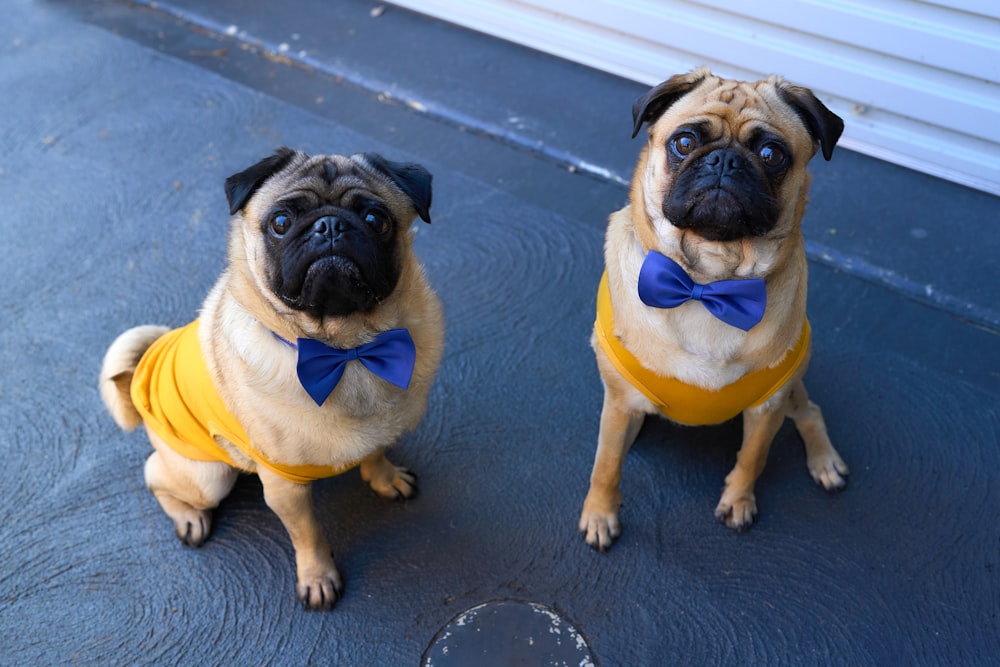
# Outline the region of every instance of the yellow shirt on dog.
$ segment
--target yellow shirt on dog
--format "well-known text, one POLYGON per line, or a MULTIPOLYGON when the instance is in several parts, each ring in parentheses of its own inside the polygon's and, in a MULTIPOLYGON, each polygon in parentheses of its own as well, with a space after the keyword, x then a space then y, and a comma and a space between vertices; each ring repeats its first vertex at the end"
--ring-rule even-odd
POLYGON ((597 301, 596 337, 601 347, 620 374, 657 406, 663 415, 678 423, 695 426, 721 423, 738 415, 747 408, 762 404, 789 380, 804 360, 809 348, 811 333, 809 322, 805 320, 798 341, 778 365, 749 373, 738 380, 715 391, 689 384, 672 377, 658 375, 644 367, 622 344, 614 333, 614 320, 606 271, 599 286, 597 301))
POLYGON ((306 483, 342 473, 357 464, 340 467, 309 465, 290 466, 271 461, 253 448, 243 427, 225 406, 214 384, 202 355, 198 335, 199 319, 183 327, 170 331, 155 341, 144 354, 137 367, 130 388, 132 402, 141 415, 146 426, 182 456, 199 461, 220 461, 239 468, 226 450, 218 444, 216 437, 223 437, 256 463, 294 483, 306 483))

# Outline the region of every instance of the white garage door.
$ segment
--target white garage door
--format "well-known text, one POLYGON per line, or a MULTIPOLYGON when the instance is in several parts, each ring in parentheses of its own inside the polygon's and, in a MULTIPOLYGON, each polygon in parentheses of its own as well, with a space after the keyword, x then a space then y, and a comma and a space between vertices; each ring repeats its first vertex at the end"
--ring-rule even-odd
POLYGON ((710 1, 640 0, 392 0, 396 4, 650 85, 705 62, 721 75, 755 79, 775 72, 810 88, 847 122, 842 146, 1000 195, 1000 0, 958 0, 931 2, 904 0, 716 0, 710 1))

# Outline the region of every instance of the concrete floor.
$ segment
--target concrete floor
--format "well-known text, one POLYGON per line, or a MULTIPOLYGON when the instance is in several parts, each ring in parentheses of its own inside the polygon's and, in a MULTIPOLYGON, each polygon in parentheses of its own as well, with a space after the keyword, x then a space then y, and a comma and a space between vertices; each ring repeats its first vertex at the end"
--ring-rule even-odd
POLYGON ((813 162, 814 184, 806 223, 814 354, 807 382, 852 473, 847 491, 830 497, 811 482, 792 424, 781 429, 758 487, 761 514, 755 528, 740 536, 717 524, 711 514, 739 443, 740 423, 690 430, 649 419, 624 467, 623 537, 608 553, 592 552, 575 527, 592 464, 602 392, 588 341, 606 216, 621 205, 640 141, 629 141, 631 101, 645 88, 389 6, 356 0, 161 2, 8 0, 0 27, 0 199, 6 203, 0 296, 0 480, 0 664, 229 664, 446 665, 442 637, 478 664, 989 664, 1000 654, 1000 521, 1000 308, 1000 200, 840 149, 831 163, 813 162), (117 333, 138 323, 182 324, 192 318, 222 266, 227 213, 222 181, 283 144, 315 152, 375 151, 424 164, 434 175, 433 225, 420 229, 416 247, 447 309, 447 350, 424 422, 400 443, 394 457, 420 474, 421 496, 405 504, 384 503, 352 473, 316 484, 316 503, 346 581, 345 596, 329 614, 303 612, 294 600, 291 544, 252 477, 243 478, 217 513, 214 537, 199 550, 183 548, 141 478, 148 443, 119 431, 104 412, 95 385, 101 355, 117 333), (566 642, 533 641, 554 630, 565 630, 566 642))

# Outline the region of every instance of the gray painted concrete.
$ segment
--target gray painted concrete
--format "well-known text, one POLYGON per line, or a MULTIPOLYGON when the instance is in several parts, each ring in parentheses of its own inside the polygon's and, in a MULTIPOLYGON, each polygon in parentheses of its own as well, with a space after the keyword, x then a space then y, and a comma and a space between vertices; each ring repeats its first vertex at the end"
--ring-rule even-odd
POLYGON ((367 2, 212 5, 197 30, 167 13, 129 4, 11 0, 0 25, 0 87, 6 103, 0 129, 0 196, 6 205, 0 249, 0 448, 4 462, 0 502, 0 664, 279 664, 418 665, 444 626, 467 610, 497 599, 535 602, 555 611, 587 640, 597 664, 985 664, 1000 654, 998 563, 1000 340, 987 312, 997 299, 997 243, 997 200, 839 150, 830 164, 815 164, 816 187, 806 224, 814 244, 838 244, 836 262, 815 255, 809 292, 815 356, 807 380, 853 475, 847 492, 831 497, 810 482, 792 425, 781 430, 758 488, 761 519, 741 536, 715 523, 711 512, 736 452, 740 424, 688 430, 650 419, 624 466, 623 538, 605 555, 588 550, 575 531, 596 441, 602 390, 588 345, 605 217, 625 200, 621 183, 568 169, 555 153, 487 132, 500 108, 567 154, 600 156, 624 174, 639 145, 628 140, 629 84, 391 8, 375 19, 367 2), (291 545, 252 477, 242 479, 217 514, 214 536, 199 550, 182 548, 141 478, 147 443, 118 431, 104 412, 95 388, 100 357, 117 332, 140 322, 188 322, 222 266, 226 214, 222 180, 283 144, 316 152, 371 150, 424 164, 435 174, 434 224, 420 230, 416 246, 447 309, 447 352, 422 426, 399 445, 395 458, 419 473, 422 494, 409 504, 384 503, 352 473, 316 484, 316 502, 346 581, 345 597, 330 614, 303 612, 294 601, 291 545), (210 30, 232 24, 262 33, 294 30, 315 51, 307 69, 210 30), (853 268, 866 262, 919 285, 940 280, 962 303, 926 305, 905 283, 853 268), (371 81, 401 82, 449 111, 432 116, 378 94, 371 81), (535 105, 539 76, 567 106, 535 105), (477 132, 456 125, 457 109, 481 121, 477 132), (331 74, 334 64, 364 75, 341 81, 331 74), (971 325, 960 304, 978 307, 971 325))

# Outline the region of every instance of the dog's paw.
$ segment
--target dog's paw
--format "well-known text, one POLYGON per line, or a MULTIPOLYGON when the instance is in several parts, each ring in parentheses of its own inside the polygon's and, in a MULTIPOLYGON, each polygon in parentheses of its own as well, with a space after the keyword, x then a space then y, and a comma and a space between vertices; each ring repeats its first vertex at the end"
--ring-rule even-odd
POLYGON ((418 493, 417 476, 403 467, 390 464, 393 473, 373 477, 369 482, 372 489, 379 495, 390 500, 401 501, 415 497, 418 493))
POLYGON ((846 464, 833 449, 821 455, 817 455, 810 458, 807 463, 810 474, 815 482, 831 493, 842 491, 847 485, 849 470, 846 464))
POLYGON ((335 567, 331 566, 326 570, 317 574, 300 577, 296 585, 297 597, 306 610, 326 611, 331 610, 343 593, 343 584, 339 573, 335 567))
POLYGON ((416 475, 402 466, 397 466, 387 459, 381 451, 361 461, 360 470, 361 476, 377 494, 387 499, 401 501, 415 497, 418 492, 416 475))
POLYGON ((589 498, 585 502, 578 526, 585 542, 594 549, 602 552, 607 550, 619 536, 621 532, 621 528, 617 512, 613 509, 608 507, 602 508, 598 507, 598 503, 589 498))
POLYGON ((730 498, 728 493, 724 493, 715 511, 715 519, 738 532, 743 532, 754 524, 757 514, 757 508, 754 493, 749 493, 730 498))
POLYGON ((211 512, 207 510, 198 510, 189 508, 182 512, 179 512, 172 516, 176 536, 186 546, 199 547, 208 539, 211 529, 211 512))

